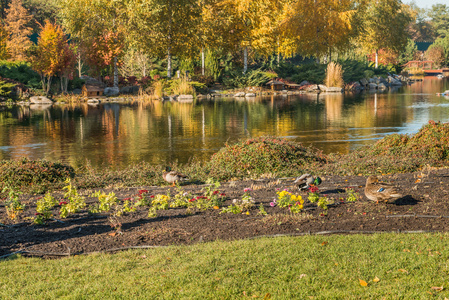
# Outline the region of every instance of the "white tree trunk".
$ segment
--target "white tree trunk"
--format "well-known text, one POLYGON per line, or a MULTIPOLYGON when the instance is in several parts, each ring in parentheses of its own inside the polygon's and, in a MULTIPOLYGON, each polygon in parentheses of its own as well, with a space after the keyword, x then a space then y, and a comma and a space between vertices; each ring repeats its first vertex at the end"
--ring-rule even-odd
POLYGON ((82 75, 82 70, 83 64, 81 60, 81 55, 79 52, 77 55, 78 65, 78 69, 79 77, 83 76, 82 75))
POLYGON ((171 77, 172 69, 171 50, 171 47, 169 47, 167 53, 167 76, 170 80, 171 77))
POLYGON ((244 51, 244 65, 243 74, 246 74, 248 66, 248 50, 247 46, 245 46, 244 51))
POLYGON ((201 51, 202 59, 202 76, 206 75, 205 74, 205 56, 204 49, 203 47, 201 51))
POLYGON ((113 65, 114 71, 114 76, 113 87, 118 87, 118 70, 117 61, 117 57, 114 57, 113 65))

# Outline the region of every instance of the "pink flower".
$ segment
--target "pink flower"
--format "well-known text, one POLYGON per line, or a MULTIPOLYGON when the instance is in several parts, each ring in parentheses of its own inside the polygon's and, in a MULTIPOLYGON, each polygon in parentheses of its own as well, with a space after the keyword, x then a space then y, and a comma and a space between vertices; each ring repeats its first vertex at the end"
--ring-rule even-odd
POLYGON ((277 206, 276 205, 276 202, 274 201, 272 202, 270 202, 270 206, 273 207, 277 206))
POLYGON ((245 187, 244 192, 249 192, 253 190, 250 188, 246 188, 245 187))

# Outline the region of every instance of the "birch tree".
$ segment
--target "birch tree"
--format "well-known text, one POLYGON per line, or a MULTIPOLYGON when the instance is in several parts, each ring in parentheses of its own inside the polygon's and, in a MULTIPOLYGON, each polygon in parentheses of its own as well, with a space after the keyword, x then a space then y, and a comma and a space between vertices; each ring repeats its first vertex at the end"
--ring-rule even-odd
POLYGON ((378 54, 380 49, 386 49, 398 52, 402 51, 405 47, 407 43, 407 28, 412 19, 400 0, 378 0, 371 1, 357 13, 361 18, 361 24, 358 36, 358 43, 362 51, 368 54, 375 53, 375 67, 378 68, 378 54))
POLYGON ((197 27, 200 20, 201 9, 200 4, 197 0, 130 0, 128 7, 128 15, 130 22, 130 36, 139 47, 145 51, 154 55, 167 58, 167 77, 171 79, 172 71, 172 56, 175 55, 179 56, 190 55, 197 46, 199 41, 197 33, 197 27))

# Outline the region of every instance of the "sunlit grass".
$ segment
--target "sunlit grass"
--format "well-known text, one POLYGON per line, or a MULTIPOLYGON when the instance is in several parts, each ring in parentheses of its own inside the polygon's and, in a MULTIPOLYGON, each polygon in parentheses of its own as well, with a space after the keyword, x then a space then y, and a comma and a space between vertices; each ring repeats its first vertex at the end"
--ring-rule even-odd
POLYGON ((331 87, 338 87, 342 88, 344 86, 343 73, 342 67, 339 63, 330 62, 327 67, 326 73, 326 77, 324 83, 326 86, 331 87))
POLYGON ((55 298, 98 299, 124 298, 145 299, 233 299, 251 297, 262 299, 354 299, 424 299, 449 297, 448 282, 449 234, 377 234, 375 235, 321 236, 292 237, 226 242, 221 241, 191 246, 174 246, 166 248, 127 251, 115 254, 99 254, 55 260, 17 257, 0 262, 0 299, 51 299, 55 298), (368 283, 366 287, 360 285, 359 278, 368 283), (443 287, 442 292, 431 288, 443 287), (377 283, 372 280, 378 277, 377 283))

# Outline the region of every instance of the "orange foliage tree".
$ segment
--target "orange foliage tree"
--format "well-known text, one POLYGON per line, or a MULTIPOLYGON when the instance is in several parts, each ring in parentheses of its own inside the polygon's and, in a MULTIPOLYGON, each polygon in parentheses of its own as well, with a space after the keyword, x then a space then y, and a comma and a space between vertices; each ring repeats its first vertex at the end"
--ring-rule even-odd
POLYGON ((9 38, 7 42, 7 47, 10 58, 14 60, 27 60, 27 54, 28 49, 32 46, 32 42, 30 40, 28 36, 32 33, 32 28, 28 25, 33 18, 23 6, 21 0, 12 0, 12 1, 8 9, 6 9, 5 29, 10 34, 9 38))
POLYGON ((67 91, 67 83, 70 72, 73 68, 75 58, 73 52, 70 48, 65 34, 60 26, 46 21, 39 38, 32 61, 33 68, 41 75, 43 91, 44 90, 48 96, 50 90, 52 78, 55 76, 59 75, 61 79, 61 87, 62 91, 67 91))

